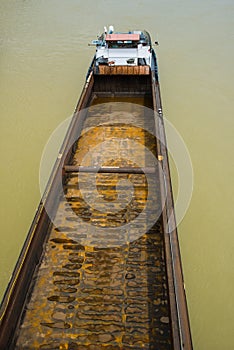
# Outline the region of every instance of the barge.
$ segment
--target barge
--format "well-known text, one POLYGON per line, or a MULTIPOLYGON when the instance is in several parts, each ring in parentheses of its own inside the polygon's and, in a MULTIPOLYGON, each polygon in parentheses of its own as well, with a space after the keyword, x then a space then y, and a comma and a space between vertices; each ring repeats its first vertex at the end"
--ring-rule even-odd
POLYGON ((111 27, 91 43, 96 47, 96 53, 89 68, 83 89, 51 175, 28 234, 1 305, 0 314, 0 349, 71 349, 105 350, 152 349, 192 349, 192 344, 174 211, 173 199, 163 118, 156 54, 147 31, 134 31, 118 33, 111 27))

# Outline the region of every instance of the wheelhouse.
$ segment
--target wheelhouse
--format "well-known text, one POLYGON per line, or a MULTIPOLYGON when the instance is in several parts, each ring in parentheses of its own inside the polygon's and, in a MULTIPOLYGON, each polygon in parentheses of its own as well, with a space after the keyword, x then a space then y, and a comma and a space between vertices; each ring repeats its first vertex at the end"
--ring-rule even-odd
POLYGON ((131 31, 123 33, 116 32, 116 33, 109 29, 109 32, 105 31, 98 39, 93 41, 92 44, 96 46, 96 53, 95 58, 96 62, 96 68, 100 65, 119 66, 151 66, 152 52, 151 42, 149 34, 145 31, 131 31))

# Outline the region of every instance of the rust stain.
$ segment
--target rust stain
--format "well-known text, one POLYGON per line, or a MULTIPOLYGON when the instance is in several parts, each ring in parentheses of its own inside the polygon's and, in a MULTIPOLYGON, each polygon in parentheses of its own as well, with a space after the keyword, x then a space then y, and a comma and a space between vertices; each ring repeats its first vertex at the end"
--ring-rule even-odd
MULTIPOLYGON (((107 228, 118 227, 130 222, 140 214, 146 205, 148 188, 145 174, 96 174, 96 185, 100 198, 99 209, 91 207, 85 202, 78 184, 78 177, 70 173, 64 188, 65 197, 60 203, 56 218, 57 225, 52 227, 49 239, 46 245, 43 259, 35 277, 35 283, 32 287, 31 298, 26 305, 17 340, 16 349, 86 349, 90 350, 103 349, 108 350, 125 349, 171 349, 171 333, 162 231, 160 219, 151 230, 136 240, 129 239, 136 233, 130 229, 126 232, 125 242, 122 246, 99 247, 92 244, 92 239, 106 240, 106 237, 92 237, 92 230, 94 226, 107 228), (130 180, 134 188, 134 197, 125 209, 119 209, 116 199, 118 195, 116 187, 120 180, 130 180), (103 200, 113 203, 114 213, 105 211, 103 200)), ((155 152, 155 141, 151 134, 145 131, 143 116, 134 114, 142 124, 142 128, 122 123, 92 127, 93 121, 97 116, 98 105, 87 118, 82 135, 78 141, 73 160, 73 165, 80 165, 87 153, 105 140, 121 139, 125 140, 115 151, 110 166, 124 166, 135 165, 125 156, 138 151, 131 149, 132 139, 155 152)), ((154 205, 160 205, 159 190, 156 183, 155 188, 154 205)), ((136 156, 141 162, 140 166, 148 165, 144 153, 140 153, 136 156)), ((107 238, 112 242, 119 240, 118 233, 107 238)), ((82 180, 84 184, 89 181, 89 174, 82 174, 82 180)), ((86 165, 94 165, 92 156, 86 158, 86 165)), ((101 155, 97 152, 96 159, 101 155)))

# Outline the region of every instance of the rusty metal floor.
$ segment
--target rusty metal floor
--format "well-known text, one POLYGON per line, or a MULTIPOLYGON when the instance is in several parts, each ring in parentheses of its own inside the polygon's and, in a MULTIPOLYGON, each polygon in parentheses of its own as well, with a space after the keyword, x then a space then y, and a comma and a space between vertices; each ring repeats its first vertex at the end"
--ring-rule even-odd
MULTIPOLYGON (((153 192, 152 197, 148 198, 148 180, 144 174, 95 174, 96 193, 94 198, 91 194, 93 177, 89 174, 69 173, 61 195, 61 200, 44 251, 40 266, 34 275, 29 296, 24 309, 18 330, 16 345, 16 350, 51 349, 90 350, 171 349, 171 325, 161 217, 145 232, 149 218, 159 211, 161 206, 157 169, 155 174, 150 174, 153 192), (125 195, 129 192, 129 180, 133 185, 133 198, 122 208, 125 195), (150 209, 143 213, 147 201, 150 209), (118 198, 117 188, 120 193, 118 198)), ((123 112, 123 103, 113 106, 110 102, 99 106, 96 101, 89 111, 84 125, 82 135, 79 139, 72 164, 76 166, 84 163, 84 157, 86 166, 95 166, 106 151, 114 167, 135 165, 136 161, 132 162, 133 155, 140 167, 148 166, 150 161, 143 150, 145 146, 155 154, 155 139, 146 129, 146 119, 139 104, 126 104, 123 112), (134 141, 140 144, 139 150, 132 148, 134 141), (114 150, 111 145, 116 140, 114 150)), ((147 121, 147 129, 153 128, 153 118, 147 121)), ((105 166, 111 165, 107 162, 105 166)))

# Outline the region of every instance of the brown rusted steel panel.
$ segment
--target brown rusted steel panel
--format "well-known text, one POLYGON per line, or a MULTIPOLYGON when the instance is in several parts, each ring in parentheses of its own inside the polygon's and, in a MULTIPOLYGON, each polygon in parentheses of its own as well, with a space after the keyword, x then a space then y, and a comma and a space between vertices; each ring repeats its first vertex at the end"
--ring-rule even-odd
POLYGON ((120 66, 108 65, 110 66, 104 65, 99 65, 99 74, 104 75, 149 75, 150 73, 150 67, 148 66, 120 66))

